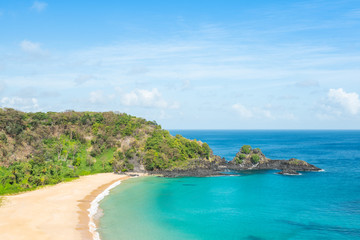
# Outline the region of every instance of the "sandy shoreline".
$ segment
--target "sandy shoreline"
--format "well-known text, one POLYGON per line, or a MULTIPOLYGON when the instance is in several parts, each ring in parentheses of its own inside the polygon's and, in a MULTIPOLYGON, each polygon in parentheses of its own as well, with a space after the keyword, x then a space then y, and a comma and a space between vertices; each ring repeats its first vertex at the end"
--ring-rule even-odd
POLYGON ((109 173, 103 173, 94 175, 84 176, 72 182, 61 183, 54 186, 45 187, 41 189, 12 196, 6 196, 0 210, 0 239, 5 240, 40 239, 70 239, 74 240, 81 239, 92 239, 88 225, 89 221, 88 212, 91 202, 108 187, 115 182, 129 178, 128 176, 109 173))

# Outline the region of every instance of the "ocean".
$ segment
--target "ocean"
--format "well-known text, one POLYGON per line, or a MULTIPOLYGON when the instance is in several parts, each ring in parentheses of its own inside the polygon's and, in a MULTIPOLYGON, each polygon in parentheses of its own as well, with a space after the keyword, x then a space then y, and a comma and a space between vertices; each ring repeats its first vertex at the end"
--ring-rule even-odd
POLYGON ((284 176, 276 174, 276 170, 264 171, 249 171, 239 172, 237 176, 208 177, 204 178, 170 178, 148 177, 136 178, 125 181, 115 188, 111 192, 100 204, 103 214, 99 221, 98 231, 102 240, 162 240, 192 239, 196 240, 235 239, 253 240, 272 239, 360 239, 360 131, 324 131, 216 130, 171 130, 171 135, 180 134, 187 138, 200 140, 209 144, 216 154, 231 160, 242 145, 247 144, 261 148, 264 154, 271 159, 288 159, 293 157, 304 160, 325 170, 324 172, 305 172, 298 176, 284 176))

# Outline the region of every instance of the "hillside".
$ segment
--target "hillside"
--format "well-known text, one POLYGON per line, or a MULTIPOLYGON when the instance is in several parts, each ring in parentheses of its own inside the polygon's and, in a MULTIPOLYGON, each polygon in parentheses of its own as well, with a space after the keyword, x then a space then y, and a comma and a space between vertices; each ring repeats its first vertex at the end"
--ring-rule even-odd
POLYGON ((56 112, 47 112, 27 113, 14 110, 14 109, 0 109, 0 194, 11 193, 33 189, 39 186, 61 182, 83 175, 104 172, 148 171, 153 172, 159 171, 186 170, 218 161, 219 157, 214 156, 208 145, 199 141, 187 139, 179 135, 171 136, 169 132, 162 129, 155 121, 149 121, 122 113, 106 112, 102 113, 96 112, 80 112, 68 111, 60 113, 56 112))

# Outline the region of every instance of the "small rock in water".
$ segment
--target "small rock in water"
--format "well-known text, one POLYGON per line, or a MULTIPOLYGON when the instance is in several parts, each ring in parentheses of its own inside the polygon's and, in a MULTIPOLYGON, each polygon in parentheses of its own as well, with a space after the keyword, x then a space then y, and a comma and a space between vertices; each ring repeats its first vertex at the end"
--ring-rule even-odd
POLYGON ((285 175, 302 175, 294 170, 283 170, 279 172, 278 173, 278 174, 285 175))

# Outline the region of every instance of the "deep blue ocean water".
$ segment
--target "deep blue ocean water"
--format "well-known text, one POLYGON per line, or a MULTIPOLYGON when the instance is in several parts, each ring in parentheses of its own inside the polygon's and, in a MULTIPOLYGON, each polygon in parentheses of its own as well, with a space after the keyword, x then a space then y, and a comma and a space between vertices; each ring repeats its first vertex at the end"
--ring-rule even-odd
POLYGON ((240 172, 239 176, 196 178, 178 178, 174 179, 153 177, 137 178, 128 180, 119 185, 101 204, 104 214, 100 220, 99 231, 103 240, 122 239, 131 240, 146 239, 247 239, 251 240, 264 239, 360 239, 360 131, 260 131, 250 130, 246 131, 214 130, 171 130, 171 135, 180 134, 188 138, 200 140, 209 144, 216 154, 231 160, 242 145, 246 144, 261 148, 267 157, 274 159, 287 159, 293 157, 307 161, 325 170, 325 172, 306 172, 299 176, 285 176, 273 174, 277 171, 240 172))

